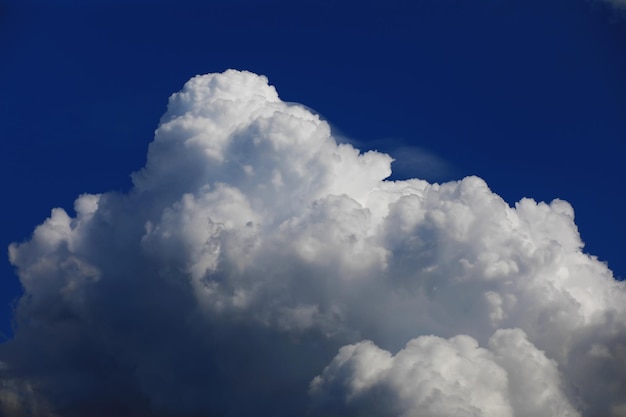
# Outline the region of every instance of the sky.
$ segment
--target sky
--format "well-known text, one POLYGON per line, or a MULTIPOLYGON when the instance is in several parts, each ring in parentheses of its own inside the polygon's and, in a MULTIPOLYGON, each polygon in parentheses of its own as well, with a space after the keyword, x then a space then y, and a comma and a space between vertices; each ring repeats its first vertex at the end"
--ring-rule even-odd
POLYGON ((372 416, 454 415, 513 416, 625 416, 626 288, 616 280, 626 276, 623 236, 626 232, 621 193, 626 175, 626 14, 623 1, 577 0, 260 1, 92 1, 5 0, 0 6, 0 163, 2 172, 1 245, 7 249, 0 265, 0 403, 5 416, 19 415, 26 409, 38 416, 144 415, 148 416, 253 415, 372 416))

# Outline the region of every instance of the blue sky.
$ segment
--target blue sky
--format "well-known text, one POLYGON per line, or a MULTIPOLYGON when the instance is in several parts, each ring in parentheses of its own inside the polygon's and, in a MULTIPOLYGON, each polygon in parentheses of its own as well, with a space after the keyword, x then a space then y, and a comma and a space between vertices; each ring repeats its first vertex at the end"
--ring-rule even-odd
MULTIPOLYGON (((131 184, 129 174, 145 165, 147 149, 169 97, 192 76, 234 68, 266 75, 284 101, 303 103, 323 116, 342 137, 360 148, 387 151, 397 160, 393 179, 418 178, 441 182, 476 174, 511 205, 525 196, 546 202, 558 198, 571 202, 586 250, 608 264, 617 277, 626 277, 625 245, 626 221, 622 197, 626 170, 626 14, 604 1, 572 0, 255 1, 91 1, 6 1, 0 5, 0 160, 3 194, 0 246, 27 239, 55 206, 71 211, 74 200, 79 194, 129 190, 131 184)), ((20 285, 6 256, 0 264, 0 332, 10 335, 10 302, 20 294, 20 285)))

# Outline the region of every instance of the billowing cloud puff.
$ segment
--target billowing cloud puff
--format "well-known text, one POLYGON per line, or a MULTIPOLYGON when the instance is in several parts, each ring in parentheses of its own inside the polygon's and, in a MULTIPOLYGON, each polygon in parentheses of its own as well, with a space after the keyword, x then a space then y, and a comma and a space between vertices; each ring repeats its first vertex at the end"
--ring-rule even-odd
POLYGON ((25 291, 15 311, 17 327, 14 339, 0 346, 0 400, 6 416, 28 411, 37 416, 247 416, 252 415, 387 416, 624 416, 626 408, 626 290, 603 263, 583 252, 571 205, 558 199, 549 204, 523 199, 512 208, 475 176, 439 185, 420 180, 386 181, 391 172, 392 157, 373 151, 362 153, 349 144, 337 144, 328 125, 304 107, 282 102, 264 77, 232 70, 193 78, 172 97, 149 149, 146 166, 132 175, 134 186, 128 193, 83 194, 76 200, 73 214, 57 208, 27 242, 11 245, 9 252, 25 291))
POLYGON ((342 347, 337 355, 323 373, 312 381, 311 392, 323 415, 362 416, 416 416, 429 417, 460 416, 509 417, 580 416, 570 404, 560 388, 561 383, 556 363, 550 360, 526 339, 524 332, 518 329, 497 331, 489 341, 489 350, 478 347, 477 341, 469 336, 460 335, 447 340, 434 336, 422 336, 412 340, 394 356, 368 341, 342 347))

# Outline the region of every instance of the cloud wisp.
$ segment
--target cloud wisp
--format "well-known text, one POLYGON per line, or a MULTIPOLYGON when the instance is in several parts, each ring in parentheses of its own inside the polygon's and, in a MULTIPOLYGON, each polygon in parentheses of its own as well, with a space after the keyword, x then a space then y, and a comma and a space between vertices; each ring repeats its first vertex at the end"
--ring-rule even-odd
POLYGON ((379 152, 361 152, 349 144, 337 144, 327 123, 302 106, 282 102, 264 76, 231 70, 192 78, 170 101, 150 146, 146 166, 133 174, 133 188, 127 193, 84 194, 78 197, 71 214, 57 207, 24 243, 10 245, 9 253, 25 291, 14 312, 17 326, 13 340, 0 345, 0 402, 4 415, 63 416, 361 416, 366 409, 369 416, 624 416, 626 408, 626 290, 603 263, 583 252, 571 205, 558 199, 548 204, 524 198, 512 208, 475 176, 438 185, 417 179, 390 181, 392 157, 379 152))
POLYGON ((626 0, 604 0, 610 3, 614 6, 621 9, 626 9, 626 0))

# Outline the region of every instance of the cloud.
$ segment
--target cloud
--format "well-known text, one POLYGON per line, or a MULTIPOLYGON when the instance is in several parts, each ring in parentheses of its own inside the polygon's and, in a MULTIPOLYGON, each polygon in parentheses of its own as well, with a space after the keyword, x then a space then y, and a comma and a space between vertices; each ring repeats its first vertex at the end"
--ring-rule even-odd
POLYGON ((247 72, 231 71, 194 77, 170 101, 149 148, 146 166, 132 175, 134 187, 127 193, 83 194, 76 199, 73 214, 57 207, 28 241, 9 246, 10 260, 17 270, 25 292, 14 313, 17 326, 13 340, 0 345, 0 401, 7 416, 29 410, 40 416, 138 416, 361 415, 366 408, 373 415, 461 415, 544 415, 621 416, 625 408, 626 370, 626 290, 603 263, 583 252, 571 205, 558 199, 548 204, 525 198, 511 208, 478 177, 438 184, 417 179, 390 181, 392 157, 378 152, 361 152, 348 143, 338 144, 328 124, 303 106, 282 102, 266 78, 247 72))
POLYGON ((519 329, 497 330, 489 342, 489 349, 480 348, 476 340, 468 336, 460 335, 447 340, 434 336, 422 336, 412 340, 394 356, 369 341, 343 347, 323 373, 311 382, 311 391, 321 415, 420 416, 429 417, 450 416, 539 417, 547 415, 556 416, 580 416, 570 404, 560 388, 561 382, 556 362, 550 360, 526 339, 525 333, 519 329))
POLYGON ((626 8, 626 0, 605 0, 611 3, 614 6, 618 8, 626 8))

